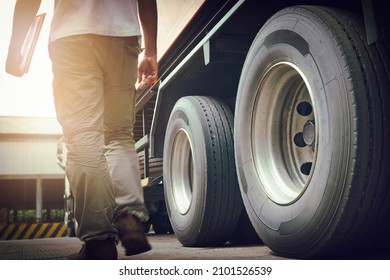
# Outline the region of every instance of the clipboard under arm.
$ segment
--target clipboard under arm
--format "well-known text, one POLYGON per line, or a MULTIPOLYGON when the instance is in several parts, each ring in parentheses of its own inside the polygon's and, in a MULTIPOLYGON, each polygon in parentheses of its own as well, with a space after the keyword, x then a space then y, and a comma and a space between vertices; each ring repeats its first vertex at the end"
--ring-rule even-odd
POLYGON ((45 16, 45 14, 43 14, 36 16, 41 2, 40 0, 18 0, 15 6, 13 23, 11 40, 10 41, 6 63, 6 72, 12 75, 19 77, 23 76, 28 70, 35 47, 45 16))

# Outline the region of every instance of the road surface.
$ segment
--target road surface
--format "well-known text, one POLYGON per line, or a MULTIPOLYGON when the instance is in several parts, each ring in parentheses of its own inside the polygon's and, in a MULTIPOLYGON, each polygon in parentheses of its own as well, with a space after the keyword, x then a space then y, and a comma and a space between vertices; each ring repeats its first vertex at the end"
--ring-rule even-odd
MULTIPOLYGON (((223 260, 228 259, 269 260, 284 259, 273 254, 268 247, 262 244, 247 246, 234 246, 229 244, 219 247, 187 248, 181 245, 177 240, 174 235, 162 235, 148 234, 148 238, 153 248, 151 251, 141 254, 133 256, 125 256, 123 248, 118 244, 118 259, 156 260, 176 260, 180 259, 185 260, 208 260, 219 259, 223 260)), ((10 240, 0 241, 0 260, 56 260, 66 259, 68 255, 72 254, 80 250, 82 242, 75 238, 63 237, 61 238, 49 238, 25 240, 10 240)))

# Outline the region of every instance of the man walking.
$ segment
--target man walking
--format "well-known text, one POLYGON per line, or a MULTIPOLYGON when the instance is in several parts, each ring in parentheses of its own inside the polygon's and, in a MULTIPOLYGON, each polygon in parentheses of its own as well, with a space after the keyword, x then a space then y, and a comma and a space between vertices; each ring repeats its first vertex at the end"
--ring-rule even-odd
MULTIPOLYGON (((138 254, 152 249, 146 238, 141 222, 149 219, 144 202, 140 179, 139 163, 134 144, 133 129, 135 118, 135 87, 137 76, 142 88, 155 83, 158 73, 156 40, 157 34, 157 9, 155 0, 56 0, 50 33, 49 54, 52 61, 53 78, 53 92, 57 118, 61 125, 66 139, 68 151, 66 174, 75 198, 75 217, 78 224, 77 235, 85 244, 79 253, 71 256, 72 259, 117 259, 116 241, 118 237, 126 250, 126 255, 138 254), (139 62, 141 27, 145 47, 143 59, 139 62)), ((15 7, 13 31, 7 61, 7 72, 16 75, 18 70, 14 67, 20 58, 14 51, 20 49, 19 33, 34 18, 40 5, 40 0, 18 0, 15 7)))

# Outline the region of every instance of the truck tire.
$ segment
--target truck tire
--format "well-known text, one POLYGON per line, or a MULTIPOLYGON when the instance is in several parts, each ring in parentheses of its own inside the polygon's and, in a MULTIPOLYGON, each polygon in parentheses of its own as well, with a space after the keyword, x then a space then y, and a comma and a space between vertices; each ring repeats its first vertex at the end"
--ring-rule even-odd
POLYGON ((224 244, 236 228, 243 205, 237 181, 233 147, 233 115, 227 106, 220 100, 209 97, 190 96, 179 99, 171 113, 166 132, 163 157, 164 168, 163 173, 164 191, 168 214, 174 232, 179 241, 185 246, 213 246, 224 244))
POLYGON ((245 210, 246 209, 243 209, 236 229, 229 241, 231 244, 239 246, 240 245, 254 245, 261 244, 262 242, 257 233, 254 229, 245 210))
POLYGON ((150 216, 150 220, 152 224, 154 232, 157 234, 168 234, 173 233, 173 230, 169 219, 164 201, 160 201, 158 204, 158 211, 150 216))
POLYGON ((321 7, 297 6, 284 9, 273 16, 262 28, 255 38, 249 51, 241 74, 236 104, 234 140, 238 178, 245 207, 252 223, 263 242, 279 255, 294 258, 313 258, 326 257, 355 252, 355 248, 376 247, 389 232, 389 156, 389 119, 389 54, 380 42, 372 46, 366 46, 364 30, 359 20, 343 11, 321 7))

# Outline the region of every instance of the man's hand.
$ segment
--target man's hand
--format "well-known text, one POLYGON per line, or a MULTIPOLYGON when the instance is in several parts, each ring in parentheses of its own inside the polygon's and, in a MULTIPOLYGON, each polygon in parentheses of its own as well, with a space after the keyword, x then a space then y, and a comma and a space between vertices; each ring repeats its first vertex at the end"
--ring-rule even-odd
POLYGON ((155 56, 144 56, 144 57, 141 61, 138 68, 138 82, 140 83, 140 87, 138 87, 142 90, 145 89, 149 86, 153 86, 157 81, 158 77, 158 66, 157 57, 155 56))
POLYGON ((157 38, 157 9, 156 0, 142 0, 138 1, 139 14, 144 37, 145 49, 144 57, 141 61, 139 65, 138 72, 138 82, 141 82, 140 89, 143 90, 149 86, 153 86, 157 81, 158 77, 157 48, 156 44, 157 38))

